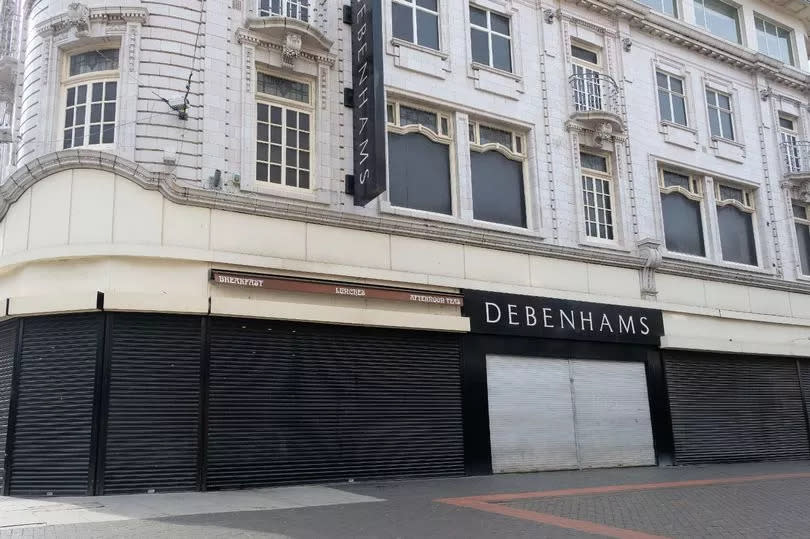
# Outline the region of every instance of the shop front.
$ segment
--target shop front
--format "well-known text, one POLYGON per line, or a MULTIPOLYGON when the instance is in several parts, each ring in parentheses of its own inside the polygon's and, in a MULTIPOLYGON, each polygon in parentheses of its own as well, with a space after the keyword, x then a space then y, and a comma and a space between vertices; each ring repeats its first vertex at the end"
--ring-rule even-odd
MULTIPOLYGON (((464 473, 459 333, 353 324, 351 319, 317 324, 300 320, 104 311, 102 296, 98 312, 15 318, 0 325, 0 433, 3 492, 12 495, 76 495, 213 490, 358 479, 460 475, 464 473)), ((325 294, 376 297, 381 301, 462 303, 457 295, 224 272, 213 272, 212 282, 234 287, 283 288, 313 302, 325 294)))
POLYGON ((463 350, 465 458, 467 473, 492 473, 563 469, 655 465, 659 458, 669 459, 673 448, 663 369, 658 346, 664 329, 660 310, 467 290, 464 294, 464 314, 470 318, 472 333, 464 337, 463 350))

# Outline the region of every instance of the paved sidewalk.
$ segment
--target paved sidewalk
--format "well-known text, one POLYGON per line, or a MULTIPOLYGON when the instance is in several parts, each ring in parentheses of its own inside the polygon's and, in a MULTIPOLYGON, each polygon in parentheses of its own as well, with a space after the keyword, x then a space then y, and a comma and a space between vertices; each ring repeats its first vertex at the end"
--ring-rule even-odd
POLYGON ((0 539, 23 537, 40 538, 101 538, 116 537, 173 538, 256 537, 276 539, 371 538, 517 538, 582 539, 598 537, 643 538, 810 538, 810 463, 806 462, 572 471, 424 480, 390 481, 230 492, 124 496, 68 499, 28 499, 0 498, 0 526, 7 525, 10 517, 34 525, 0 528, 0 539), (466 500, 459 504, 447 500, 466 500))

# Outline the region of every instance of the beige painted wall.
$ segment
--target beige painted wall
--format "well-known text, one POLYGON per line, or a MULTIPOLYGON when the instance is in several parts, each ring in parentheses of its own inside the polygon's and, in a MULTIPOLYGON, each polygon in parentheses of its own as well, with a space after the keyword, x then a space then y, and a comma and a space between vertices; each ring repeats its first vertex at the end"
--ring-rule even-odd
POLYGON ((779 345, 810 356, 810 343, 801 339, 804 332, 810 332, 810 296, 658 274, 659 302, 640 300, 639 273, 633 270, 384 234, 359 231, 175 204, 127 179, 94 169, 61 172, 37 183, 14 204, 0 224, 0 297, 12 298, 11 314, 85 309, 98 290, 105 293, 106 308, 207 313, 209 297, 215 311, 234 316, 280 316, 281 305, 303 304, 284 315, 294 319, 326 313, 350 323, 367 323, 367 312, 386 313, 385 324, 465 330, 454 320, 460 318, 458 308, 416 305, 351 298, 328 298, 219 287, 208 282, 208 271, 213 267, 337 279, 439 290, 471 288, 665 309, 669 347, 687 346, 689 338, 702 347, 727 348, 726 337, 756 344, 779 345))

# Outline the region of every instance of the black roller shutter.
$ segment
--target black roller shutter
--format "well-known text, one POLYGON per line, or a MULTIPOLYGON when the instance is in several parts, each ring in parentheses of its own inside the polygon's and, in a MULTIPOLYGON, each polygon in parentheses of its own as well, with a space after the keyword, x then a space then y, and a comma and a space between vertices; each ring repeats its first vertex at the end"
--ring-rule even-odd
POLYGON ((12 385, 12 377, 14 362, 14 354, 16 347, 18 321, 13 321, 0 324, 0 493, 4 484, 7 436, 9 424, 9 416, 12 385))
POLYGON ((109 372, 109 401, 107 414, 103 482, 102 492, 106 494, 146 492, 152 489, 157 492, 192 490, 197 489, 200 409, 201 318, 192 317, 140 314, 116 314, 111 317, 109 372))
POLYGON ((810 428, 810 360, 800 360, 801 383, 804 396, 804 402, 806 413, 806 417, 808 420, 808 428, 810 428))
POLYGON ((10 494, 15 495, 75 495, 92 493, 90 475, 95 381, 98 362, 97 353, 102 324, 101 315, 87 314, 32 318, 23 322, 23 341, 20 362, 19 385, 11 470, 10 494))
POLYGON ((665 355, 665 364, 673 427, 676 464, 717 462, 810 459, 810 448, 795 360, 673 352, 665 355))
POLYGON ((362 478, 454 475, 463 473, 459 340, 456 336, 437 333, 213 318, 211 336, 207 478, 207 488, 217 489, 362 478))

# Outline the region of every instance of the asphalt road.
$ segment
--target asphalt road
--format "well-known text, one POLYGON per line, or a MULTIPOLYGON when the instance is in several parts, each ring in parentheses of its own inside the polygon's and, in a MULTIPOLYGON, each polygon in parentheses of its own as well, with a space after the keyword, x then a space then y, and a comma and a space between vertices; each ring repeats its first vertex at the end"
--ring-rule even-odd
MULTIPOLYGON (((155 518, 125 518, 112 522, 76 523, 2 527, 3 507, 16 501, 0 498, 0 539, 12 537, 158 537, 162 538, 263 537, 306 539, 311 538, 566 538, 611 537, 643 539, 658 537, 810 538, 810 462, 774 463, 573 471, 425 480, 394 481, 329 485, 339 495, 327 505, 290 508, 243 510, 229 501, 240 493, 196 494, 213 503, 205 513, 155 518), (351 503, 341 503, 344 494, 351 503)), ((298 505, 307 505, 303 489, 297 500, 298 505)), ((131 504, 138 504, 146 495, 131 496, 131 504)))

